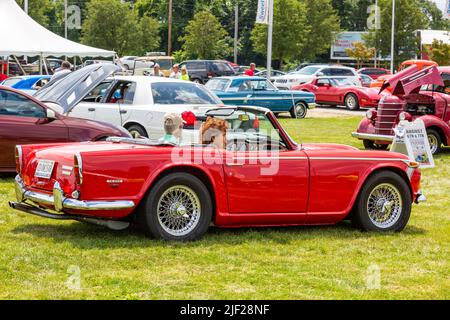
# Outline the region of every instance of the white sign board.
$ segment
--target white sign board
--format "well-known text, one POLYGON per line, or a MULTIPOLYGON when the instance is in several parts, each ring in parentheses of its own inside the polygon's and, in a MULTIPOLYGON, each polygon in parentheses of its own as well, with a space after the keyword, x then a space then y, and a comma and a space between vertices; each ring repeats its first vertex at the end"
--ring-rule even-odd
POLYGON ((274 0, 258 0, 257 13, 256 19, 256 23, 267 24, 269 23, 269 10, 270 4, 269 2, 274 0))
POLYGON ((425 126, 422 120, 418 119, 413 122, 401 121, 394 130, 395 134, 394 140, 391 149, 391 151, 408 155, 410 159, 419 163, 421 168, 431 168, 435 166, 428 139, 425 126))

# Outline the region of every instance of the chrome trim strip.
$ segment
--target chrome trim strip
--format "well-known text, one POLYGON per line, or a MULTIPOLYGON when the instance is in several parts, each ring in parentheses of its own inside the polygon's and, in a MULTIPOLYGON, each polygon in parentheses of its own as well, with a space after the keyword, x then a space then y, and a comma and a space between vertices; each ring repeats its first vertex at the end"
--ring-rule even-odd
POLYGON ((401 162, 408 163, 411 161, 407 159, 391 158, 370 158, 346 157, 310 157, 311 160, 352 160, 371 161, 396 161, 401 162))
POLYGON ((367 133, 353 132, 352 135, 352 137, 360 139, 364 139, 376 141, 393 141, 394 137, 394 136, 389 135, 373 134, 367 133))
MULTIPOLYGON (((233 160, 269 160, 273 159, 280 160, 306 160, 309 158, 307 157, 275 157, 265 156, 267 157, 261 156, 263 157, 233 157, 233 160)), ((231 163, 233 163, 232 161, 231 163)))
POLYGON ((54 207, 56 211, 62 211, 66 209, 84 210, 88 211, 95 210, 117 210, 130 209, 135 207, 134 201, 128 200, 106 201, 82 201, 65 197, 64 198, 63 192, 58 182, 56 182, 54 186, 53 195, 28 190, 25 186, 20 176, 18 174, 15 179, 15 183, 16 195, 18 202, 23 202, 29 200, 38 204, 50 205, 54 207))

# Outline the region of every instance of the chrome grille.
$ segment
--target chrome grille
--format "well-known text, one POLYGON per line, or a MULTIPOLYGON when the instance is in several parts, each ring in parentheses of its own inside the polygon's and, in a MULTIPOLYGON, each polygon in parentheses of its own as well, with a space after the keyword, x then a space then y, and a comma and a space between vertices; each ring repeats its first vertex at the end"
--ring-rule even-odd
POLYGON ((377 116, 375 126, 375 130, 377 134, 388 135, 394 135, 393 129, 395 125, 398 113, 400 113, 403 109, 403 104, 399 103, 391 104, 386 104, 380 103, 377 109, 377 116))

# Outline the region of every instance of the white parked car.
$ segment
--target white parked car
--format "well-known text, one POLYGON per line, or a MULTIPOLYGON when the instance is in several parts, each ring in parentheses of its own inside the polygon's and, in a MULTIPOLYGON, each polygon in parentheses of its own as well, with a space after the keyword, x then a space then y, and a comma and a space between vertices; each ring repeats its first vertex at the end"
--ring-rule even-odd
MULTIPOLYGON (((121 68, 111 64, 100 64, 95 72, 83 72, 78 76, 74 76, 75 72, 37 93, 37 96, 45 101, 54 102, 62 108, 61 112, 70 116, 87 119, 98 120, 111 123, 126 128, 134 137, 141 136, 159 140, 163 135, 163 118, 166 113, 177 113, 184 119, 184 129, 194 129, 198 116, 203 116, 208 109, 223 105, 221 100, 204 86, 192 82, 161 77, 141 76, 110 76, 121 68), (74 86, 78 86, 79 90, 74 90, 71 96, 56 94, 74 86), (78 101, 75 106, 73 101, 78 101)), ((183 130, 183 140, 188 142, 192 139, 198 140, 195 130, 183 130)), ((87 68, 92 68, 96 66, 90 66, 76 71, 80 72, 87 68)))
POLYGON ((294 86, 310 82, 315 78, 319 77, 324 76, 336 78, 346 78, 348 79, 357 86, 362 86, 361 81, 357 71, 353 68, 342 66, 320 65, 310 65, 299 70, 276 78, 273 84, 278 88, 282 90, 290 90, 294 86))

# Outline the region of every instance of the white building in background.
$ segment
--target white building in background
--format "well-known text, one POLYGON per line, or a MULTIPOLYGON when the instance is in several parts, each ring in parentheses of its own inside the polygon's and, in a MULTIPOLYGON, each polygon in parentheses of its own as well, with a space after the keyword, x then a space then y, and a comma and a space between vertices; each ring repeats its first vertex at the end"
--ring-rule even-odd
POLYGON ((435 3, 436 3, 437 7, 443 12, 443 16, 448 19, 450 19, 450 0, 430 0, 435 3))

